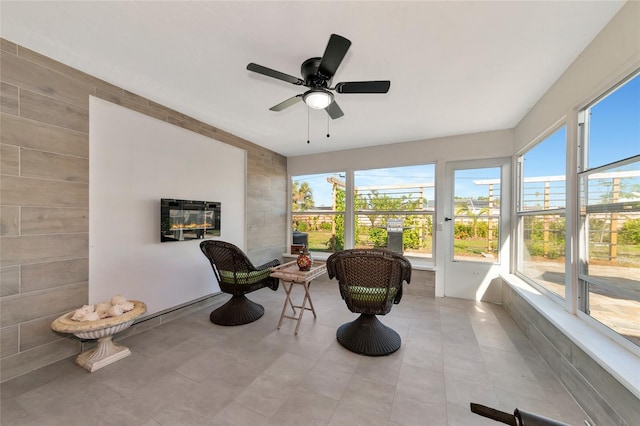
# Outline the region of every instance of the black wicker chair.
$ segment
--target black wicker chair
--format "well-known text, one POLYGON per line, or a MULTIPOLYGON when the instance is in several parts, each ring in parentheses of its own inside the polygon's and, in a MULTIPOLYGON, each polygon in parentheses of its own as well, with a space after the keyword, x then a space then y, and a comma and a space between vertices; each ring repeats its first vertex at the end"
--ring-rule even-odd
POLYGON ((353 352, 370 356, 379 356, 391 354, 400 348, 401 339, 397 332, 381 323, 376 316, 388 314, 394 304, 398 304, 402 297, 403 280, 410 284, 411 274, 411 265, 407 259, 401 255, 384 249, 352 249, 334 253, 327 259, 327 270, 329 278, 337 278, 341 295, 351 312, 362 314, 356 320, 342 325, 337 329, 337 339, 342 346, 353 352))
POLYGON ((214 240, 207 240, 200 243, 200 248, 211 264, 215 275, 219 283, 221 291, 232 295, 231 299, 226 303, 212 312, 209 318, 213 323, 226 326, 240 325, 252 322, 260 318, 264 313, 264 307, 248 299, 245 294, 267 287, 275 291, 279 285, 279 279, 270 277, 271 267, 279 265, 280 261, 276 259, 259 266, 254 266, 241 249, 230 243, 214 240))

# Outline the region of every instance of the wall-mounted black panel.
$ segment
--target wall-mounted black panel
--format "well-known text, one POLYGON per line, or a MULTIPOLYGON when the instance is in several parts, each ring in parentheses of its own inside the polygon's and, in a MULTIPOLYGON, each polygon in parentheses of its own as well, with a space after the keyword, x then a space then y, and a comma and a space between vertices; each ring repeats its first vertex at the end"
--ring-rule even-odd
POLYGON ((161 242, 167 242, 200 239, 221 235, 220 228, 221 206, 221 202, 169 199, 161 198, 161 242))

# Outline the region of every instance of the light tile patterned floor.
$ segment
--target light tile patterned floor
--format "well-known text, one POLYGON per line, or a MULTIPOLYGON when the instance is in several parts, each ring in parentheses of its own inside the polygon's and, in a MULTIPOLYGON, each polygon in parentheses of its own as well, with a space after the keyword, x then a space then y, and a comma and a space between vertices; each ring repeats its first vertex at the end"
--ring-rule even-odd
POLYGON ((209 322, 209 308, 122 340, 132 351, 131 356, 91 374, 68 359, 2 384, 1 425, 252 425, 390 425, 495 425, 500 424, 469 412, 469 402, 476 402, 509 412, 519 408, 579 426, 584 425, 585 415, 501 306, 449 298, 437 299, 407 294, 382 321, 396 330, 402 337, 402 348, 391 356, 373 358, 360 356, 343 349, 335 338, 336 327, 355 318, 340 298, 335 281, 327 281, 326 277, 313 283, 311 290, 318 319, 306 311, 298 336, 294 335, 295 322, 287 319, 281 329, 276 329, 284 298, 282 288, 275 293, 265 288, 248 296, 265 307, 265 315, 255 323, 237 327, 220 327, 209 322))

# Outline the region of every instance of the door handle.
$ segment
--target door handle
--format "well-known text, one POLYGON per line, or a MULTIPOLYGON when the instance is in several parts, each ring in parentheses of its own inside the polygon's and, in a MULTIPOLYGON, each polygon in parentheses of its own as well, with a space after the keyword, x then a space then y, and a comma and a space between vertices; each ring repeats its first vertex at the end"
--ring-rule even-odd
POLYGON ((451 221, 452 219, 453 218, 445 217, 444 220, 447 221, 451 221))

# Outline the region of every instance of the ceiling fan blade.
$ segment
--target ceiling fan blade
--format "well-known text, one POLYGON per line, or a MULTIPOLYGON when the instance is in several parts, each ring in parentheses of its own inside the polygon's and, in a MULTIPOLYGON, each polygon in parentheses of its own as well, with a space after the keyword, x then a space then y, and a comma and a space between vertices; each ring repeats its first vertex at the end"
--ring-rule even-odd
POLYGON ((343 82, 339 83, 335 86, 335 90, 339 93, 387 93, 390 87, 390 81, 361 81, 359 82, 343 82))
POLYGON ((336 119, 342 117, 344 114, 340 107, 338 105, 334 100, 330 105, 325 108, 328 114, 332 119, 336 119))
POLYGON ((293 105, 301 101, 303 95, 299 94, 284 101, 270 108, 271 111, 280 111, 293 105))
POLYGON ((299 78, 265 67, 254 63, 249 63, 247 66, 247 70, 251 71, 294 84, 299 85, 303 85, 304 81, 299 78))
POLYGON ((332 34, 318 68, 318 74, 328 79, 332 78, 347 52, 351 44, 349 40, 341 36, 334 34, 332 34))

